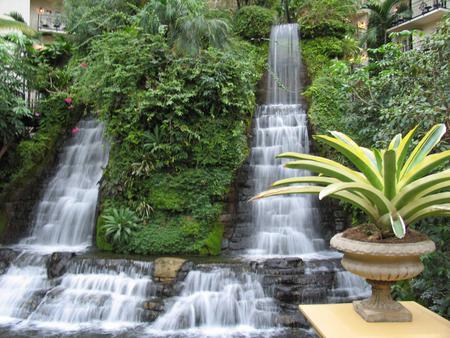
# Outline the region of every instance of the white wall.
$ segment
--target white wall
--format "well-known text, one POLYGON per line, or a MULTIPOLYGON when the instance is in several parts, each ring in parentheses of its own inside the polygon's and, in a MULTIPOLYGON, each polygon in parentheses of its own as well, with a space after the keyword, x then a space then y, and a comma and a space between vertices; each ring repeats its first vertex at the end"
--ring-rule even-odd
POLYGON ((31 17, 30 14, 30 0, 0 0, 0 14, 6 14, 13 11, 20 13, 23 17, 27 24, 30 24, 31 17))

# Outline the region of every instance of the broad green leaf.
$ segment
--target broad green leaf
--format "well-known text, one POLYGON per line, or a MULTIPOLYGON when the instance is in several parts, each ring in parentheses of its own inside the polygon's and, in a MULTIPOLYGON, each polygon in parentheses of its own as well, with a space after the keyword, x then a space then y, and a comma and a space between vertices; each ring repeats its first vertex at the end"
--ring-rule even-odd
MULTIPOLYGON (((319 194, 325 187, 313 186, 292 186, 286 187, 273 189, 265 191, 253 197, 250 201, 268 197, 275 196, 290 194, 319 194)), ((360 197, 350 192, 344 191, 340 191, 329 196, 349 203, 359 208, 368 214, 374 221, 379 218, 379 214, 376 208, 363 198, 360 197)))
POLYGON ((367 157, 372 163, 375 168, 377 169, 380 174, 381 172, 381 170, 379 169, 376 157, 373 151, 369 149, 364 147, 360 147, 367 157))
POLYGON ((397 192, 396 181, 396 172, 397 168, 396 161, 396 154, 395 150, 388 150, 384 153, 383 164, 383 168, 384 190, 384 194, 388 200, 392 200, 395 196, 397 192))
POLYGON ((402 136, 401 134, 397 134, 391 141, 388 148, 390 150, 396 150, 399 146, 402 140, 402 136))
POLYGON ((376 188, 382 189, 382 179, 377 169, 371 162, 360 148, 355 148, 340 140, 324 135, 319 135, 315 137, 315 138, 329 145, 334 148, 340 152, 346 157, 357 167, 376 188))
POLYGON ((279 180, 273 183, 272 186, 274 187, 284 185, 294 184, 305 183, 310 183, 321 184, 326 185, 338 182, 340 182, 336 179, 327 177, 317 176, 306 176, 302 177, 298 177, 290 178, 279 180))
POLYGON ((443 189, 446 185, 450 185, 450 169, 438 173, 426 176, 420 179, 414 181, 408 184, 401 189, 392 201, 392 202, 397 209, 400 209, 412 200, 418 197, 421 197, 434 192, 439 191, 435 189, 443 189))
POLYGON ((383 162, 384 150, 374 149, 373 148, 373 152, 376 160, 378 172, 382 173, 383 167, 383 162))
POLYGON ((348 183, 341 183, 343 182, 330 185, 326 187, 321 191, 319 195, 319 199, 322 199, 327 196, 343 191, 357 192, 361 193, 364 197, 373 203, 378 209, 380 214, 384 214, 393 211, 392 203, 383 195, 383 192, 375 188, 368 184, 363 184, 354 182, 348 183))
POLYGON ((410 146, 412 141, 412 138, 414 134, 418 127, 417 125, 416 127, 409 131, 406 136, 402 139, 397 149, 397 178, 399 178, 403 164, 405 160, 410 146))
POLYGON ((423 209, 417 212, 408 218, 407 219, 407 224, 413 224, 418 221, 424 218, 431 217, 450 217, 450 204, 441 204, 439 205, 434 205, 423 209))
POLYGON ((439 153, 430 155, 424 158, 421 163, 417 165, 409 172, 403 177, 401 179, 398 184, 398 190, 405 186, 411 182, 420 178, 424 176, 436 168, 450 160, 450 150, 439 153))
POLYGON ((415 148, 409 157, 401 171, 400 177, 404 178, 403 177, 409 172, 418 164, 422 161, 440 140, 445 133, 446 132, 446 128, 444 124, 437 124, 430 129, 415 148))
POLYGON ((359 176, 362 180, 366 181, 365 177, 360 173, 345 166, 341 164, 340 163, 323 157, 307 154, 291 152, 286 152, 276 156, 276 158, 287 158, 303 160, 308 160, 331 165, 354 176, 359 176))
POLYGON ((426 196, 413 201, 400 209, 399 213, 406 219, 407 219, 414 214, 430 206, 440 204, 450 203, 450 192, 441 192, 443 193, 438 193, 426 196))
POLYGON ((350 182, 354 181, 359 182, 365 182, 366 180, 359 175, 355 174, 354 171, 349 170, 345 170, 341 167, 336 167, 333 165, 318 162, 314 161, 301 160, 299 161, 293 161, 286 164, 285 163, 285 167, 295 169, 303 169, 318 173, 323 174, 330 177, 338 179, 345 182, 350 182))
POLYGON ((392 213, 388 216, 390 216, 390 220, 393 231, 396 237, 400 238, 400 239, 404 238, 404 237, 406 233, 406 228, 405 223, 403 219, 399 214, 396 213, 392 214, 392 213))

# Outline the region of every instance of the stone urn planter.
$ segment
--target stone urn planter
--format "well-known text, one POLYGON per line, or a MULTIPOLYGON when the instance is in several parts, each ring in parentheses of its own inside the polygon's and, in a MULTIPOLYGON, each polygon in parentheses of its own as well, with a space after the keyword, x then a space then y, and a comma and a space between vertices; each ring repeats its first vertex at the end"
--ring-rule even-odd
POLYGON ((363 300, 353 302, 354 310, 365 320, 369 322, 405 322, 412 321, 412 315, 404 306, 392 299, 390 290, 391 286, 397 281, 410 279, 418 275, 423 271, 424 267, 420 260, 420 256, 435 251, 435 244, 430 240, 425 240, 413 243, 386 243, 364 242, 343 237, 343 233, 339 233, 332 238, 330 242, 332 247, 344 253, 342 260, 342 264, 345 269, 365 279, 372 287, 372 294, 370 298, 363 300))

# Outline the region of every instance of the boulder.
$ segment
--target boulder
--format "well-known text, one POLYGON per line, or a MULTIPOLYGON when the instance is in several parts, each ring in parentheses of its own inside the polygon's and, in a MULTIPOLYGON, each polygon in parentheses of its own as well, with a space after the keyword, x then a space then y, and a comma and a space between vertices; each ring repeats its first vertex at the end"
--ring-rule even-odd
POLYGON ((172 257, 159 257, 154 262, 154 268, 153 277, 156 282, 160 282, 165 284, 172 283, 176 280, 179 272, 187 261, 184 259, 172 257))
POLYGON ((53 278, 57 278, 63 275, 67 270, 67 266, 71 259, 75 257, 75 253, 71 252, 56 252, 51 255, 46 264, 48 278, 52 279, 53 278))

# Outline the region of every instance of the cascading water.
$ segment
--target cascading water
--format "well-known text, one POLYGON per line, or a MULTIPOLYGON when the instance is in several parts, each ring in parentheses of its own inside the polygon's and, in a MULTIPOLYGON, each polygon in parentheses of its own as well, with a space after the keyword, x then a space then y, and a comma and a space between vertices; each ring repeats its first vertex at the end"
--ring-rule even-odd
POLYGON ((79 251, 92 244, 92 234, 98 195, 98 183, 102 175, 102 171, 107 162, 107 153, 103 139, 103 125, 96 120, 85 120, 79 122, 78 131, 74 137, 66 144, 60 157, 60 161, 55 174, 48 184, 36 212, 30 237, 23 240, 21 244, 33 247, 39 250, 50 251, 79 251))
POLYGON ((203 336, 213 334, 221 333, 228 337, 236 333, 254 333, 259 330, 269 329, 274 326, 275 318, 279 311, 277 306, 273 299, 266 296, 257 276, 253 273, 245 272, 236 272, 229 268, 217 268, 211 271, 191 271, 186 278, 180 296, 173 299, 167 312, 154 323, 148 332, 157 335, 171 334, 179 330, 191 330, 203 336))
POLYGON ((358 276, 354 274, 347 271, 338 271, 335 273, 333 289, 331 291, 331 296, 328 298, 329 302, 334 303, 349 302, 357 299, 366 298, 370 296, 371 292, 371 288, 369 284, 365 280, 358 276))
MULTIPOLYGON (((299 95, 302 89, 301 82, 302 65, 300 57, 298 34, 298 26, 293 24, 273 26, 270 43, 269 76, 267 98, 267 104, 260 106, 256 114, 254 131, 255 139, 250 162, 253 173, 254 188, 256 193, 268 189, 275 180, 289 177, 305 175, 305 173, 297 170, 288 170, 282 167, 282 160, 274 158, 280 153, 289 151, 309 153, 309 144, 305 106, 302 102, 299 95)), ((314 230, 320 222, 320 217, 315 207, 313 198, 309 196, 282 196, 254 202, 252 211, 253 223, 256 233, 253 247, 249 251, 249 255, 300 255, 319 251, 324 249, 324 242, 314 230)))
POLYGON ((8 270, 4 275, 0 275, 0 324, 5 324, 14 323, 22 319, 27 317, 32 310, 32 301, 35 294, 42 293, 46 291, 50 287, 50 283, 47 278, 47 271, 45 267, 44 257, 42 256, 31 254, 25 252, 18 256, 12 263, 8 270))
POLYGON ((144 302, 155 293, 155 288, 150 276, 153 263, 120 261, 114 260, 83 260, 71 264, 67 273, 63 275, 59 284, 48 291, 38 306, 27 318, 23 325, 48 328, 61 328, 65 330, 78 330, 86 328, 106 330, 136 325, 143 322, 144 302))

